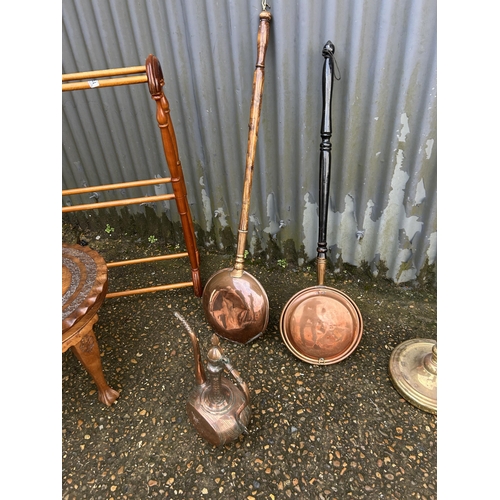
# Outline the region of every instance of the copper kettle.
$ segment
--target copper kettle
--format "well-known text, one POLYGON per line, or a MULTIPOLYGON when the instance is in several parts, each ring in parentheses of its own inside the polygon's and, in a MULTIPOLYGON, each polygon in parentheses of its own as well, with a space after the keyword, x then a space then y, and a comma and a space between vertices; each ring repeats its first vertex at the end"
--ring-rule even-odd
POLYGON ((235 440, 242 434, 246 434, 251 415, 249 390, 246 384, 224 355, 219 344, 219 338, 215 333, 212 337, 212 346, 207 355, 208 363, 205 371, 201 358, 198 339, 187 322, 179 313, 175 312, 175 316, 182 322, 189 334, 192 342, 195 362, 195 373, 196 385, 189 396, 187 403, 187 411, 190 422, 200 435, 204 439, 216 446, 221 446, 235 440), (221 374, 226 368, 237 382, 238 387, 221 374))

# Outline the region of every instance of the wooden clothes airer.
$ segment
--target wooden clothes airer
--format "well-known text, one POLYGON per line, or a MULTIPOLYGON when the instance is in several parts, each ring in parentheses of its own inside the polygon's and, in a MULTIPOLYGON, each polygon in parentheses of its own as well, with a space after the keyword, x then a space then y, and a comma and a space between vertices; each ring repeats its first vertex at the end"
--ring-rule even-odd
POLYGON ((160 129, 165 157, 171 177, 150 179, 72 189, 62 190, 62 196, 69 196, 95 192, 171 183, 174 193, 154 196, 148 196, 87 204, 78 204, 62 207, 62 213, 169 200, 174 199, 180 216, 187 252, 106 263, 108 268, 127 265, 154 262, 164 260, 189 257, 191 269, 192 281, 169 284, 137 289, 111 292, 106 295, 107 298, 193 286, 195 295, 201 298, 202 288, 199 267, 199 255, 196 243, 193 224, 187 198, 187 193, 181 164, 178 153, 176 138, 172 121, 170 116, 169 103, 163 92, 164 79, 159 60, 153 55, 148 55, 145 66, 140 66, 74 73, 62 75, 62 92, 145 83, 147 82, 152 99, 156 102, 156 118, 160 129))

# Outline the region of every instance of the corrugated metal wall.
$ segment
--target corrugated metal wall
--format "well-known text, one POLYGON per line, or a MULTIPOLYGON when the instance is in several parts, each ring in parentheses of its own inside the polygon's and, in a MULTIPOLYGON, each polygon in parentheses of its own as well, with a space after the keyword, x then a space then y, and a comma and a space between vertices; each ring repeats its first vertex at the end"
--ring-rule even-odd
MULTIPOLYGON (((265 82, 250 213, 251 252, 257 244, 266 247, 271 238, 279 249, 294 247, 303 261, 315 259, 317 241, 320 126, 322 107, 321 81, 323 64, 322 49, 327 40, 333 41, 341 79, 334 84, 333 101, 332 169, 328 223, 330 258, 358 266, 367 262, 375 273, 383 269, 384 275, 400 283, 416 278, 425 267, 436 263, 437 206, 436 165, 436 0, 269 0, 273 18, 265 68, 265 82)), ((151 52, 159 58, 165 78, 165 92, 169 101, 199 246, 222 245, 221 233, 227 227, 236 235, 239 221, 258 26, 261 0, 184 0, 63 0, 62 73, 142 65, 151 52)), ((63 188, 168 175, 153 106, 146 84, 63 93, 63 188)), ((170 220, 176 220, 175 210, 168 210, 168 201, 164 208, 170 220)), ((149 188, 142 194, 160 194, 149 188)))

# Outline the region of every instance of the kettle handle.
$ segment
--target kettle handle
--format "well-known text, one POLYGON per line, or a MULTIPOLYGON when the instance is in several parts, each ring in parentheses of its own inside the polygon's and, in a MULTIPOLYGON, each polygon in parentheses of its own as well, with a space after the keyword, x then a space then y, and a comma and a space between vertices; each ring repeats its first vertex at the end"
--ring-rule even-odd
POLYGON ((222 361, 227 369, 231 374, 234 378, 242 390, 245 396, 245 402, 237 409, 236 414, 236 418, 239 424, 244 430, 245 434, 248 432, 245 425, 240 421, 240 415, 245 408, 249 405, 250 401, 250 396, 248 387, 246 383, 242 379, 238 371, 233 367, 229 361, 230 360, 223 355, 222 361))

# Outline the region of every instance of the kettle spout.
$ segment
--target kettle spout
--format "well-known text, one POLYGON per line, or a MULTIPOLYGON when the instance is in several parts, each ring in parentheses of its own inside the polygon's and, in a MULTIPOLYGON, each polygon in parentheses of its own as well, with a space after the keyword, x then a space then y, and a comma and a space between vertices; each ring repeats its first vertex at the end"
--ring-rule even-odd
POLYGON ((206 376, 204 368, 202 363, 199 345, 198 339, 192 329, 182 315, 178 312, 174 312, 174 314, 184 326, 190 336, 192 342, 194 358, 195 379, 197 384, 201 385, 205 384, 206 380, 206 376))

